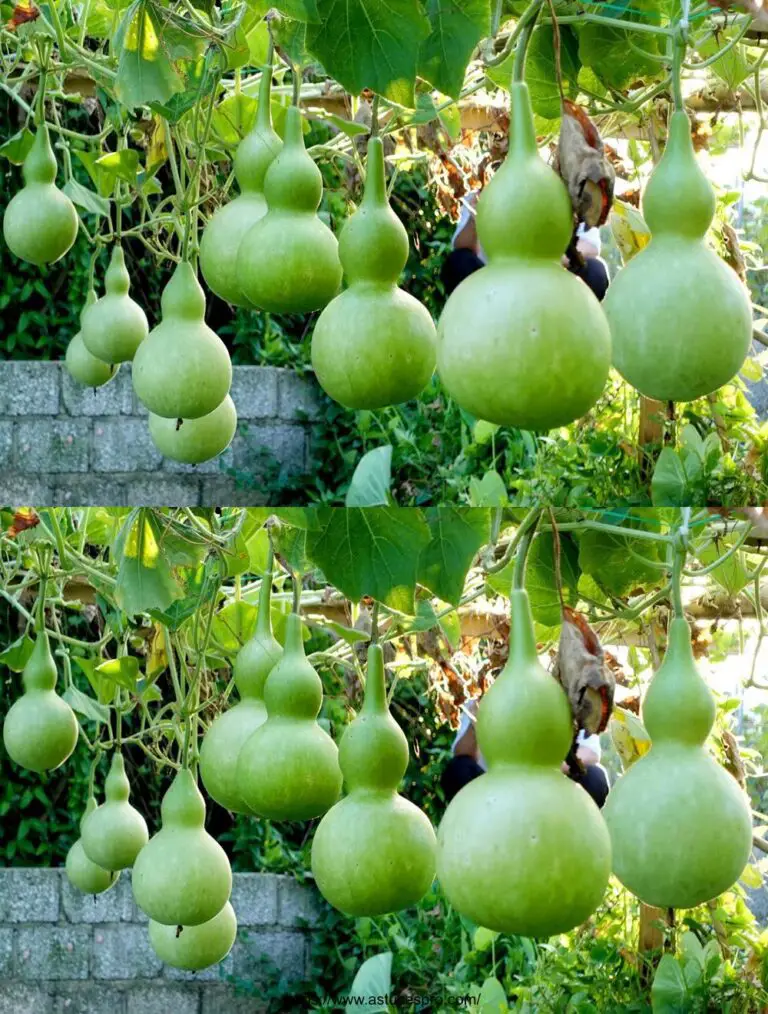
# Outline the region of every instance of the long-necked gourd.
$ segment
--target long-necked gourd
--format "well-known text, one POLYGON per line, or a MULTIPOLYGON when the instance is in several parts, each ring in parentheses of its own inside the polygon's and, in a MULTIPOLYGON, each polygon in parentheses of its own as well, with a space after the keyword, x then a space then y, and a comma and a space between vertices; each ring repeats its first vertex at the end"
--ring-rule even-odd
POLYGON ((190 971, 198 971, 216 964, 225 958, 233 946, 237 932, 237 919, 231 903, 227 902, 218 914, 207 922, 196 926, 177 927, 149 920, 149 939, 155 953, 168 965, 190 971))
POLYGON ((318 889, 331 905, 349 915, 374 917, 415 905, 431 886, 435 871, 436 836, 429 820, 419 808, 396 792, 408 765, 408 745, 404 734, 387 707, 382 646, 373 643, 369 648, 364 703, 360 713, 345 730, 339 746, 339 760, 348 794, 325 814, 316 831, 312 847, 312 869, 318 889))
POLYGON ((562 267, 561 260, 572 232, 572 208, 563 182, 538 154, 528 89, 522 81, 511 84, 512 115, 507 159, 480 196, 477 209, 477 233, 488 259, 487 265, 467 277, 449 297, 438 324, 437 364, 440 377, 449 394, 466 412, 497 424, 544 431, 569 423, 592 408, 604 388, 610 364, 610 330, 599 303, 586 284, 562 267))
POLYGON ((219 336, 205 324, 205 296, 190 262, 182 261, 177 266, 161 297, 161 321, 141 344, 134 359, 132 370, 133 385, 137 396, 150 412, 161 417, 179 420, 196 419, 211 413, 222 403, 229 392, 232 376, 232 367, 228 351, 219 336))
POLYGON ((613 363, 628 382, 647 397, 664 401, 688 401, 707 395, 730 381, 742 366, 752 339, 752 318, 749 293, 734 271, 707 245, 705 238, 715 212, 715 193, 695 158, 687 113, 678 110, 670 117, 668 141, 663 155, 652 174, 643 196, 643 213, 653 239, 617 275, 603 303, 613 338, 613 363))
POLYGON ((234 173, 240 189, 239 195, 216 211, 205 227, 200 241, 200 270, 207 285, 216 295, 234 305, 248 307, 249 303, 240 290, 237 277, 237 257, 240 244, 248 230, 267 213, 267 204, 263 193, 264 181, 267 170, 282 148, 282 141, 272 126, 271 107, 271 87, 272 69, 271 62, 262 72, 255 125, 239 144, 234 157, 234 173))
POLYGON ((643 704, 643 721, 653 744, 649 752, 633 763, 612 789, 603 811, 613 842, 613 871, 622 883, 645 903, 663 908, 689 908, 710 900, 731 887, 746 867, 752 846, 752 825, 749 800, 734 778, 712 757, 704 744, 715 719, 715 702, 694 661, 688 622, 681 615, 670 622, 667 649, 662 663, 652 680, 643 704))
POLYGON ((116 374, 119 366, 109 364, 93 355, 85 346, 82 333, 82 324, 84 316, 88 308, 96 303, 97 297, 95 290, 90 289, 80 315, 80 329, 73 337, 68 344, 65 356, 65 363, 67 370, 74 380, 87 387, 98 388, 109 382, 116 374))
POLYGON ((39 629, 32 652, 22 672, 23 693, 10 707, 3 724, 3 741, 10 758, 22 767, 39 772, 56 769, 67 760, 74 750, 78 739, 79 727, 72 708, 56 693, 57 671, 46 630, 39 629))
POLYGON ((304 146, 301 111, 292 105, 286 112, 283 148, 268 168, 264 182, 264 192, 268 208, 267 214, 252 226, 241 241, 237 263, 237 281, 244 296, 253 306, 275 313, 305 313, 323 308, 338 292, 342 278, 337 239, 317 213, 322 197, 322 175, 304 146))
POLYGON ((137 905, 150 919, 168 926, 198 926, 214 918, 228 902, 232 885, 231 868, 224 849, 205 831, 205 803, 194 776, 188 768, 180 768, 164 797, 161 805, 162 827, 141 851, 135 863, 132 875, 133 894, 137 905))
POLYGON ((511 630, 508 662, 479 705, 476 738, 489 770, 466 785, 451 801, 438 830, 437 877, 449 901, 459 912, 488 929, 533 937, 544 937, 569 930, 584 921, 600 903, 609 878, 611 863, 609 834, 598 808, 586 791, 562 773, 561 766, 572 739, 572 715, 563 689, 539 662, 527 592, 516 588, 511 594, 511 630))
POLYGON ((147 336, 149 329, 145 312, 130 296, 130 278, 125 263, 124 251, 120 245, 114 245, 109 265, 105 275, 105 294, 86 310, 82 322, 82 335, 84 344, 90 353, 105 363, 114 364, 132 360, 140 344, 147 336))
POLYGON ((268 719, 249 736, 240 753, 237 770, 238 787, 245 803, 254 814, 276 820, 307 820, 322 815, 338 800, 342 784, 337 745, 317 720, 322 705, 323 691, 320 677, 305 655, 301 617, 293 612, 287 617, 283 657, 269 673, 263 690, 268 719))
POLYGON ((104 789, 105 800, 82 821, 81 839, 86 856, 97 865, 106 870, 115 871, 131 867, 140 851, 148 841, 148 830, 144 818, 129 802, 130 784, 125 771, 124 758, 118 750, 113 754, 104 789))
POLYGON ((217 717, 206 732, 200 750, 200 773, 203 784, 209 796, 222 806, 233 812, 250 812, 240 793, 237 776, 237 764, 240 751, 252 733, 266 721, 267 712, 263 697, 264 685, 269 673, 282 658, 282 648, 272 633, 271 614, 271 593, 272 573, 269 567, 262 579, 255 632, 239 651, 235 661, 233 674, 240 700, 217 717))
POLYGON ((234 437, 237 427, 237 413, 232 397, 228 395, 211 413, 196 419, 184 419, 179 425, 179 421, 150 413, 148 421, 149 431, 154 445, 167 458, 188 464, 198 464, 216 457, 227 449, 234 437))
POLYGON ((364 198, 360 206, 343 227, 339 240, 339 255, 349 287, 327 305, 316 322, 312 338, 312 364, 320 384, 329 396, 348 408, 373 410, 407 401, 419 395, 434 372, 436 331, 430 314, 419 301, 396 285, 408 258, 408 233, 387 200, 383 145, 379 136, 369 139, 364 198))
POLYGON ((24 185, 9 202, 3 217, 3 230, 5 241, 13 254, 23 260, 39 265, 54 263, 66 254, 75 242, 79 225, 78 215, 72 201, 55 184, 57 165, 46 123, 41 123, 37 129, 33 143, 24 161, 22 170, 24 185))
MULTIPOLYGON (((68 851, 65 862, 66 875, 70 883, 76 888, 84 893, 95 894, 103 893, 115 884, 120 875, 118 871, 109 871, 103 869, 89 859, 84 850, 81 838, 78 838, 68 851)), ((86 818, 97 808, 97 801, 92 794, 88 800, 85 810, 80 822, 81 831, 86 818)))

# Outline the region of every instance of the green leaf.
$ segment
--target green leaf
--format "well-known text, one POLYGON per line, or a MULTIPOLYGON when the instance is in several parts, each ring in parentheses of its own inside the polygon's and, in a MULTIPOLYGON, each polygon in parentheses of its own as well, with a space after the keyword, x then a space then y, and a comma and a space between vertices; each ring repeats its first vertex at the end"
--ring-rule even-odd
POLYGON ((309 62, 309 57, 307 51, 307 22, 288 18, 275 19, 271 26, 275 42, 293 63, 302 66, 309 62))
POLYGON ((132 656, 123 656, 119 658, 108 660, 96 666, 96 671, 106 679, 131 692, 135 691, 137 682, 139 678, 139 660, 132 656))
POLYGON ((10 644, 0 653, 0 664, 4 664, 10 671, 18 673, 22 671, 32 653, 34 646, 34 641, 26 635, 24 635, 10 644))
POLYGON ((287 17, 300 22, 318 22, 320 19, 318 13, 318 6, 316 0, 275 0, 272 6, 287 17))
POLYGON ((101 664, 99 659, 94 657, 84 658, 75 655, 72 659, 85 675, 95 693, 100 704, 109 705, 114 701, 116 686, 113 682, 105 678, 96 668, 101 664))
POLYGON ((473 942, 473 949, 479 951, 488 950, 491 945, 499 936, 499 932, 488 929, 484 927, 479 927, 474 931, 473 942))
POLYGON ((365 1004, 372 998, 389 995, 392 988, 392 978, 391 974, 393 954, 389 951, 374 955, 366 960, 360 967, 354 978, 349 995, 350 1002, 356 998, 365 1004))
MULTIPOLYGON (((729 596, 734 597, 751 582, 751 577, 742 552, 738 551, 721 564, 715 567, 710 573, 711 578, 725 590, 729 596)), ((700 549, 696 550, 696 556, 703 565, 711 564, 724 555, 733 543, 733 539, 721 540, 716 543, 708 540, 700 549)))
POLYGON ((273 532, 273 539, 275 551, 288 565, 291 570, 301 573, 306 572, 309 568, 309 562, 307 558, 307 530, 303 528, 297 528, 285 525, 278 528, 273 532))
POLYGON ((506 486, 502 477, 496 470, 488 470, 479 481, 474 476, 470 480, 470 501, 473 506, 484 507, 494 507, 507 505, 509 501, 506 486))
POLYGON ((120 151, 111 152, 97 158, 96 163, 103 171, 130 184, 136 183, 139 165, 139 153, 135 150, 126 148, 120 151))
POLYGON ((108 216, 110 209, 110 201, 90 190, 73 178, 70 178, 63 187, 63 192, 76 204, 88 211, 99 216, 108 216))
POLYGON ((490 32, 490 0, 427 0, 426 12, 430 23, 430 33, 422 43, 419 55, 418 73, 440 91, 457 100, 463 85, 468 62, 478 42, 490 32))
POLYGON ((652 1009, 654 1014, 684 1014, 687 1010, 686 1002, 688 993, 680 964, 671 954, 664 954, 657 968, 651 991, 652 1009))
POLYGON ((321 568, 326 578, 354 602, 365 596, 371 596, 395 611, 413 615, 419 555, 430 539, 430 530, 419 511, 385 507, 372 508, 322 509, 319 514, 324 527, 319 531, 309 533, 308 552, 314 563, 321 568))
POLYGON ((600 588, 618 597, 631 593, 636 589, 656 585, 661 579, 662 572, 645 564, 643 560, 654 561, 658 559, 657 544, 624 537, 601 531, 587 530, 579 536, 579 565, 584 573, 592 577, 600 588))
POLYGON ((395 103, 412 109, 414 105, 414 91, 420 44, 430 31, 430 25, 417 0, 318 0, 319 24, 308 26, 307 43, 311 53, 323 64, 324 69, 352 94, 358 94, 367 87, 395 103))
POLYGON ((257 608, 253 605, 243 601, 238 601, 230 604, 218 612, 214 618, 211 626, 212 636, 219 647, 229 654, 235 654, 245 642, 254 633, 257 619, 257 608))
POLYGON ((64 692, 62 696, 74 711, 97 723, 107 723, 109 719, 109 708, 86 695, 72 684, 64 692))
POLYGON ((384 445, 367 452, 360 460, 355 468, 345 500, 345 507, 364 507, 387 506, 391 501, 389 490, 391 481, 392 445, 384 445))
POLYGON ((216 108, 212 116, 212 128, 221 143, 225 145, 235 147, 255 123, 258 104, 256 100, 244 94, 237 94, 231 96, 220 103, 216 108))
MULTIPOLYGON (((529 89, 532 106, 535 113, 548 119, 558 119, 561 114, 561 101, 556 78, 553 33, 552 25, 540 25, 535 31, 528 50, 525 76, 529 89)), ((579 47, 577 35, 568 25, 560 26, 560 57, 564 91, 568 95, 574 96, 578 91, 578 76, 581 65, 579 57, 579 47)))
POLYGON ((684 506, 689 502, 688 481, 685 468, 678 452, 668 447, 662 450, 656 463, 651 483, 652 502, 654 506, 684 506))
POLYGON ((0 146, 0 154, 10 161, 12 164, 21 165, 32 146, 34 139, 34 134, 25 128, 12 136, 0 146))
POLYGON ((509 1009, 506 994, 502 983, 494 976, 490 976, 483 981, 477 1003, 477 1014, 505 1014, 509 1009))
MULTIPOLYGON (((735 91, 753 72, 757 58, 750 59, 749 51, 742 44, 737 44, 710 65, 711 71, 725 83, 731 91, 735 91)), ((720 51, 737 29, 727 33, 717 32, 717 38, 711 37, 696 48, 700 56, 704 59, 714 56, 716 52, 720 51)))
MULTIPOLYGON (((527 563, 525 586, 529 596, 532 614, 536 621, 547 627, 555 627, 561 623, 561 607, 556 585, 554 536, 549 532, 542 532, 536 538, 531 547, 527 563)), ((578 584, 581 573, 579 562, 579 549, 575 542, 566 532, 560 535, 560 565, 563 597, 566 604, 573 606, 579 600, 578 584)), ((508 585, 504 595, 509 593, 508 585)))
POLYGON ((115 542, 114 554, 119 560, 115 597, 118 606, 130 616, 153 609, 161 612, 167 609, 182 593, 172 574, 167 560, 161 553, 146 510, 142 508, 131 513, 119 532, 115 542))
MULTIPOLYGON (((582 63, 590 67, 599 80, 607 86, 620 90, 638 79, 649 80, 659 77, 663 73, 661 65, 639 54, 629 46, 627 30, 615 28, 603 24, 587 23, 580 26, 579 37, 579 57, 582 63)), ((635 45, 651 53, 659 52, 654 36, 649 39, 635 35, 632 40, 635 45)), ((626 13, 623 18, 633 21, 633 15, 626 13)))
POLYGON ((343 118, 337 114, 331 113, 321 107, 316 107, 308 106, 306 111, 310 114, 312 119, 319 120, 330 124, 350 138, 369 133, 370 129, 366 124, 348 120, 343 118))
POLYGON ((431 540, 423 551, 419 562, 418 581, 445 602, 458 606, 463 590, 468 570, 479 548, 487 542, 490 536, 490 511, 479 508, 458 508, 446 506, 426 509, 426 520, 431 532, 431 540))
POLYGON ((161 37, 151 15, 149 0, 136 0, 126 12, 114 38, 113 51, 119 55, 115 94, 120 103, 129 109, 155 102, 166 103, 173 94, 182 90, 183 85, 175 71, 161 41, 161 37))

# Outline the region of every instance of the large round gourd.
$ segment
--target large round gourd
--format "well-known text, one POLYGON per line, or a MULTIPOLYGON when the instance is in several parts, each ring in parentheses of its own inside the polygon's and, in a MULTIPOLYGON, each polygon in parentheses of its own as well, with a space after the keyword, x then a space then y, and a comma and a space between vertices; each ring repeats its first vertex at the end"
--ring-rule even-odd
POLYGON ((38 265, 54 263, 66 254, 75 242, 79 225, 79 219, 73 203, 55 184, 57 164, 50 140, 47 126, 44 122, 38 128, 32 145, 24 161, 22 171, 25 186, 10 200, 3 217, 3 230, 5 241, 13 254, 23 260, 38 265))
POLYGON ((319 382, 329 396, 347 408, 372 410, 404 402, 419 395, 434 372, 436 332, 432 319, 423 304, 396 285, 408 259, 408 238, 404 227, 391 208, 386 196, 384 153, 381 139, 373 136, 368 143, 367 172, 364 197, 360 207, 346 223, 339 238, 339 255, 349 287, 327 305, 316 322, 312 338, 312 364, 319 382))
POLYGON ((271 593, 272 573, 270 568, 263 576, 260 592, 256 626, 253 636, 243 645, 235 659, 233 676, 241 700, 217 717, 206 732, 200 748, 200 775, 207 794, 223 807, 234 812, 246 813, 250 810, 242 798, 237 777, 237 764, 241 749, 254 731, 266 721, 267 712, 263 697, 264 684, 269 673, 282 658, 282 648, 273 635, 271 621, 271 593))
POLYGON ((320 677, 304 654, 301 617, 293 612, 286 619, 286 631, 283 657, 269 673, 263 690, 268 718, 246 741, 240 752, 237 769, 237 784, 245 804, 254 813, 273 820, 306 820, 320 816, 336 802, 341 791, 342 777, 338 762, 338 749, 333 740, 317 722, 322 703, 323 692, 320 677))
POLYGON ((148 423, 151 438, 156 448, 167 458, 189 464, 198 464, 216 457, 229 447, 237 428, 237 412, 232 398, 227 394, 221 404, 210 413, 197 419, 178 420, 150 414, 148 423))
POLYGON ((205 830, 205 803, 190 769, 181 768, 161 802, 162 826, 140 853, 134 866, 132 880, 134 898, 138 906, 150 919, 168 926, 197 926, 214 918, 225 906, 231 893, 232 877, 229 861, 223 849, 205 830))
POLYGON ((511 85, 512 118, 507 159, 478 200, 476 229, 489 263, 466 278, 449 297, 438 324, 437 364, 439 376, 451 397, 466 411, 493 424, 545 431, 569 423, 585 414, 598 400, 608 376, 611 353, 610 331, 600 304, 586 284, 562 267, 561 260, 572 232, 572 212, 565 185, 538 154, 527 85, 517 82, 511 85))
POLYGON ((648 183, 643 200, 643 212, 653 238, 618 274, 603 303, 613 337, 613 363, 622 376, 644 396, 662 401, 689 401, 709 394, 730 381, 740 369, 749 350, 752 336, 752 316, 749 293, 734 271, 706 245, 705 237, 715 212, 715 194, 695 158, 687 113, 678 110, 671 115, 667 146, 648 183))
MULTIPOLYGON (((91 861, 86 854, 82 844, 82 840, 78 838, 68 851, 65 862, 66 875, 70 883, 76 888, 84 893, 96 895, 103 893, 114 886, 120 876, 120 872, 104 870, 91 861)), ((97 802, 94 796, 90 796, 87 802, 86 808, 80 822, 81 830, 86 819, 97 807, 97 802)))
POLYGON ((90 289, 80 315, 81 328, 73 337, 68 344, 65 356, 65 363, 67 370, 74 380, 87 387, 97 388, 105 385, 115 376, 119 367, 107 363, 93 355, 86 347, 82 335, 82 324, 84 316, 88 308, 96 303, 97 299, 96 291, 90 289))
POLYGON ((329 903, 348 915, 374 917, 415 905, 431 886, 435 871, 436 836, 429 820, 419 808, 396 792, 408 764, 408 744, 400 727, 392 717, 387 706, 382 648, 377 643, 369 647, 364 703, 360 713, 346 729, 339 745, 339 762, 349 794, 329 810, 319 823, 312 845, 312 871, 319 890, 329 903))
POLYGON ((116 245, 112 251, 110 263, 105 275, 105 294, 86 310, 82 323, 82 335, 84 344, 91 354, 106 363, 114 364, 132 360, 139 346, 148 334, 148 321, 143 309, 130 296, 130 278, 126 266, 122 246, 116 245))
POLYGON ((646 904, 663 908, 689 908, 710 900, 729 889, 742 874, 752 848, 752 824, 749 800, 734 778, 711 756, 704 745, 716 716, 713 697, 697 669, 692 652, 690 628, 683 617, 671 620, 666 655, 648 690, 643 705, 643 719, 653 745, 648 753, 631 765, 612 790, 603 811, 613 842, 613 871, 622 883, 646 904))
POLYGON ((148 830, 144 818, 130 803, 130 784, 125 771, 124 760, 120 752, 114 752, 105 784, 105 799, 83 822, 81 829, 81 840, 87 857, 103 869, 115 871, 131 867, 140 851, 148 840, 148 830))
POLYGON ((233 946, 237 932, 237 920, 232 904, 228 901, 218 914, 206 923, 196 926, 176 927, 150 920, 149 935, 151 946, 159 958, 170 966, 191 971, 198 971, 218 963, 225 958, 233 946))
POLYGON ((447 898, 459 912, 488 929, 532 937, 545 937, 568 930, 586 920, 602 899, 611 870, 610 836, 597 806, 583 789, 565 776, 560 768, 573 736, 570 710, 563 689, 539 663, 527 592, 515 589, 511 594, 511 631, 508 662, 481 702, 477 720, 477 740, 489 770, 463 787, 450 803, 438 830, 437 876, 447 898))

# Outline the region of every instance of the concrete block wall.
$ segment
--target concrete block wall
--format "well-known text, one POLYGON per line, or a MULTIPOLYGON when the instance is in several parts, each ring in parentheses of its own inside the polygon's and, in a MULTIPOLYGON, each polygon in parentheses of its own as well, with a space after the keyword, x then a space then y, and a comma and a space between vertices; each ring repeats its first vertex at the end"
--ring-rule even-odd
POLYGON ((101 896, 85 896, 70 886, 63 869, 0 868, 0 1014, 259 1014, 266 1008, 258 993, 276 964, 286 981, 300 982, 308 973, 308 934, 322 912, 322 900, 314 890, 284 875, 235 873, 231 900, 239 923, 237 944, 221 965, 194 974, 164 966, 149 945, 146 919, 133 902, 129 872, 124 872, 113 889, 101 896))
POLYGON ((285 473, 299 474, 307 468, 311 423, 321 409, 321 392, 313 378, 283 368, 235 366, 231 393, 239 415, 238 432, 229 450, 217 459, 193 467, 163 459, 150 440, 145 410, 133 393, 129 365, 123 364, 115 378, 101 389, 87 389, 73 381, 61 362, 0 361, 0 500, 10 504, 134 506, 243 504, 256 506, 269 500, 258 484, 264 469, 278 463, 285 473), (238 481, 236 475, 253 477, 254 483, 238 481))

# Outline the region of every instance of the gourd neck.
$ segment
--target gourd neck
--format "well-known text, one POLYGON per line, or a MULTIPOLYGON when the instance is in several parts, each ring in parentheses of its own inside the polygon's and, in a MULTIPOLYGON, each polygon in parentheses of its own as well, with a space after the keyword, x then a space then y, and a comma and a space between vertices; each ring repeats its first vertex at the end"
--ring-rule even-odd
POLYGON ((269 59, 268 65, 264 67, 260 83, 258 97, 258 105, 256 119, 256 129, 263 131, 272 130, 271 99, 272 73, 272 63, 269 59))
POLYGON ((322 708, 323 690, 319 675, 306 656, 303 640, 303 625, 299 614, 291 612, 286 619, 286 632, 283 656, 276 666, 269 673, 264 688, 264 697, 269 719, 275 717, 314 721, 322 708))
POLYGON ((524 82, 512 82, 510 89, 510 103, 511 115, 508 158, 516 159, 526 159, 532 156, 538 157, 538 150, 528 87, 524 82))
POLYGON ((377 207, 386 208, 388 204, 386 190, 386 179, 383 143, 381 137, 371 137, 368 142, 367 152, 366 175, 363 203, 364 207, 377 207))
POLYGON ((57 671, 55 661, 53 657, 47 632, 43 627, 38 633, 30 656, 22 672, 22 684, 26 692, 33 690, 44 691, 54 691, 57 680, 57 671))
POLYGON ((92 793, 88 799, 79 824, 81 834, 86 820, 97 807, 97 801, 94 795, 92 793))
POLYGON ((182 768, 177 772, 171 785, 163 798, 161 810, 163 828, 174 827, 203 828, 205 819, 205 803, 194 776, 188 768, 182 768))
POLYGON ((521 668, 532 663, 538 663, 538 656, 532 615, 528 595, 524 589, 513 589, 510 594, 510 610, 511 626, 508 662, 505 670, 509 667, 521 668))
POLYGON ((368 649, 364 702, 360 713, 370 715, 387 713, 386 686, 383 656, 383 650, 379 644, 371 644, 368 649))
POLYGON ((651 233, 677 235, 692 239, 703 239, 714 217, 716 202, 713 189, 697 161, 690 132, 690 123, 685 111, 676 111, 670 116, 667 142, 663 155, 650 177, 643 198, 643 212, 651 233))
POLYGON ((56 178, 57 162, 51 144, 47 125, 43 122, 39 125, 31 147, 24 161, 22 172, 25 184, 53 184, 56 178))
POLYGON ((683 617, 673 618, 669 624, 667 648, 662 664, 652 679, 643 704, 643 716, 647 730, 653 742, 668 741, 700 746, 704 743, 714 723, 716 710, 714 699, 699 671, 693 654, 690 627, 683 617))
POLYGON ((105 290, 108 295, 128 295, 130 287, 130 277, 126 268, 123 248, 117 244, 112 251, 110 262, 105 278, 105 290))
POLYGON ((177 265, 171 278, 163 291, 161 299, 162 319, 203 320, 205 312, 205 297, 194 270, 189 262, 183 261, 177 265))
POLYGON ((285 631, 284 654, 302 661, 306 660, 303 638, 303 626, 300 614, 292 612, 286 617, 285 624, 285 631))
POLYGON ((125 771, 124 759, 121 753, 117 752, 112 755, 110 770, 105 781, 105 802, 127 802, 130 795, 130 784, 125 771))
POLYGON ((271 609, 272 577, 273 574, 271 566, 265 572, 263 576, 259 594, 256 628, 256 635, 259 637, 272 638, 271 609))

